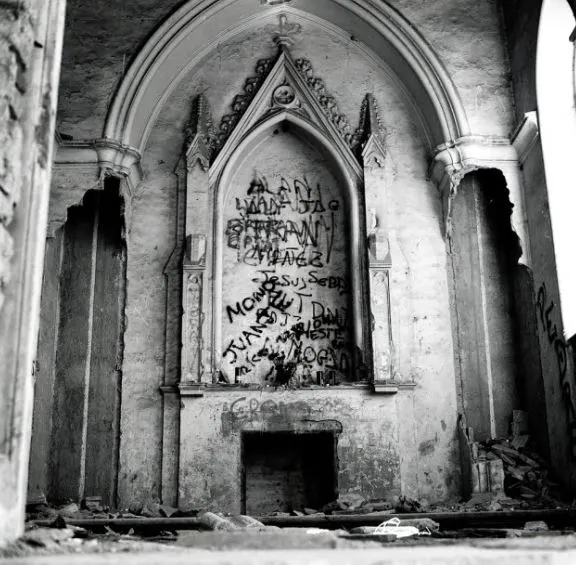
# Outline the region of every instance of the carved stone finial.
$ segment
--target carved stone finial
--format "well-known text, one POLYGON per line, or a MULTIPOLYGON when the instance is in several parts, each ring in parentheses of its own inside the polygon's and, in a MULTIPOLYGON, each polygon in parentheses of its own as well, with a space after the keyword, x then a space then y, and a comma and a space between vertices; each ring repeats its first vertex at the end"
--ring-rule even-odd
POLYGON ((297 23, 288 23, 286 14, 283 13, 279 15, 279 22, 278 31, 273 35, 273 40, 276 46, 281 50, 288 49, 294 45, 294 41, 293 37, 301 32, 301 25, 297 23))
POLYGON ((191 116, 186 129, 187 142, 191 142, 196 135, 200 135, 208 139, 213 133, 213 123, 208 101, 202 92, 193 100, 192 107, 191 116))
POLYGON ((204 94, 200 94, 193 100, 192 107, 191 116, 185 130, 186 142, 186 148, 189 169, 198 160, 206 170, 207 169, 214 149, 214 129, 213 122, 208 102, 204 94))
POLYGON ((367 93, 365 97, 365 128, 367 133, 377 135, 383 138, 383 133, 384 129, 381 121, 377 104, 374 95, 371 93, 367 93))
POLYGON ((362 104, 359 126, 353 136, 352 146, 355 150, 358 156, 362 158, 365 168, 382 167, 384 163, 385 151, 385 131, 381 121, 376 101, 373 93, 367 93, 362 104))
POLYGON ((364 98, 361 109, 359 126, 355 133, 355 142, 362 149, 371 136, 376 136, 382 144, 384 142, 385 132, 383 127, 375 97, 372 93, 367 93, 364 98))

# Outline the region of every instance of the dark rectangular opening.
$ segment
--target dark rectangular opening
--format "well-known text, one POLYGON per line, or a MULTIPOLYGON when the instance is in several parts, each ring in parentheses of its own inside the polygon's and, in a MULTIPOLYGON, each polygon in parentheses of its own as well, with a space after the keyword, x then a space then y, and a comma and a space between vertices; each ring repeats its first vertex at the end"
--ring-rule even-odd
POLYGON ((242 436, 242 496, 242 511, 249 515, 262 515, 277 511, 284 512, 306 508, 320 509, 325 504, 337 498, 336 461, 336 436, 331 432, 302 433, 286 432, 274 432, 266 433, 244 432, 242 436))

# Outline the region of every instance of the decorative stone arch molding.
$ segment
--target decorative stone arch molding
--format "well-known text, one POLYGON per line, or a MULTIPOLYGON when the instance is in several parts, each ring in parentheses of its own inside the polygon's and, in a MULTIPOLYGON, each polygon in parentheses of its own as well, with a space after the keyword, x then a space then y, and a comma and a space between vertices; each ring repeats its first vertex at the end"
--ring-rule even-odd
POLYGON ((151 37, 134 61, 115 95, 104 127, 104 136, 142 151, 146 144, 151 127, 166 100, 185 74, 201 63, 202 59, 220 43, 230 39, 237 33, 256 23, 285 12, 292 21, 310 21, 337 35, 358 38, 356 45, 370 57, 385 65, 400 81, 415 113, 420 119, 423 135, 431 154, 436 146, 470 134, 465 111, 456 89, 443 65, 433 50, 411 24, 395 9, 386 3, 367 0, 318 0, 312 3, 296 0, 289 5, 275 7, 248 0, 191 0, 169 17, 151 37), (239 22, 231 28, 230 22, 239 22))
POLYGON ((309 4, 299 0, 277 6, 245 0, 190 0, 166 20, 151 37, 132 63, 113 99, 104 128, 104 138, 135 152, 142 152, 146 145, 150 131, 165 102, 184 76, 201 63, 205 56, 222 43, 249 27, 283 13, 292 21, 315 23, 333 35, 357 38, 356 46, 392 74, 399 81, 414 114, 419 119, 422 136, 432 159, 430 176, 439 186, 445 198, 445 217, 447 233, 451 222, 451 200, 463 176, 476 168, 500 168, 507 180, 514 209, 512 219, 514 229, 523 243, 524 254, 522 262, 530 263, 529 248, 517 156, 508 139, 473 135, 469 127, 465 109, 453 82, 435 51, 403 15, 387 3, 368 0, 319 0, 309 4))
POLYGON ((98 139, 90 141, 65 141, 57 133, 53 175, 48 216, 47 237, 53 237, 56 230, 64 224, 67 218, 67 212, 70 207, 81 203, 84 196, 90 189, 102 189, 105 178, 110 176, 119 177, 121 194, 126 208, 126 220, 128 224, 131 200, 143 178, 140 162, 141 155, 137 150, 108 139, 98 139))
POLYGON ((309 62, 304 59, 294 61, 287 50, 282 46, 275 61, 258 61, 257 72, 262 77, 247 79, 245 88, 249 93, 237 96, 233 105, 239 111, 224 117, 218 130, 213 127, 206 99, 202 95, 194 101, 185 161, 187 170, 186 257, 184 261, 183 348, 182 380, 189 382, 208 382, 217 378, 223 351, 221 331, 222 327, 224 204, 231 179, 261 140, 278 133, 279 128, 287 129, 320 152, 333 171, 344 197, 349 237, 346 245, 350 260, 351 327, 354 365, 367 367, 367 359, 358 357, 358 352, 370 352, 369 299, 367 282, 366 231, 364 196, 365 169, 371 169, 384 159, 383 147, 377 127, 370 119, 375 113, 373 98, 368 94, 363 111, 364 121, 354 133, 338 110, 334 100, 325 90, 320 79, 314 76, 309 62), (201 316, 202 303, 212 305, 207 316, 201 316), (222 124, 233 124, 224 128, 222 124))
POLYGON ((521 241, 523 254, 519 262, 531 267, 530 247, 525 209, 523 188, 517 144, 512 144, 507 138, 491 138, 476 136, 468 136, 457 139, 453 142, 440 145, 437 150, 429 170, 430 177, 437 185, 442 195, 444 206, 445 236, 450 236, 453 222, 458 220, 453 217, 452 204, 463 178, 468 174, 480 169, 499 169, 505 177, 510 196, 510 201, 513 206, 511 220, 512 227, 521 241))

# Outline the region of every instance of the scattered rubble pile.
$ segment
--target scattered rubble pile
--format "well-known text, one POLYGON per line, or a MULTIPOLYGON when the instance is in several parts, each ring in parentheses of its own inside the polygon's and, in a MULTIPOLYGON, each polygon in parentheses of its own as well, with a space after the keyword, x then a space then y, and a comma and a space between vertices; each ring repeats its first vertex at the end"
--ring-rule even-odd
POLYGON ((49 527, 38 527, 32 524, 28 524, 24 535, 14 542, 4 547, 0 547, 0 559, 22 557, 30 555, 47 555, 69 553, 96 553, 113 552, 111 553, 142 551, 170 551, 174 549, 171 545, 167 544, 168 536, 173 540, 178 539, 175 534, 168 532, 162 532, 153 536, 144 538, 139 535, 135 535, 133 531, 123 534, 116 532, 107 527, 104 533, 95 533, 87 529, 67 524, 63 519, 59 518, 49 527))
MULTIPOLYGON (((527 413, 519 410, 514 410, 511 425, 511 437, 492 439, 482 442, 474 441, 473 430, 467 427, 464 417, 460 417, 459 433, 460 437, 464 487, 472 501, 483 501, 493 506, 481 510, 522 509, 567 508, 570 504, 562 501, 565 497, 560 484, 550 479, 546 461, 538 453, 538 447, 528 433, 528 424, 527 413)), ((472 505, 464 502, 465 510, 472 505)), ((471 510, 480 510, 475 507, 471 510)))
POLYGON ((151 502, 145 505, 138 504, 132 505, 128 508, 112 512, 109 507, 102 504, 101 497, 86 497, 81 506, 74 502, 56 506, 48 504, 44 496, 32 501, 28 500, 26 517, 27 521, 40 520, 48 520, 59 516, 67 520, 101 518, 164 518, 197 516, 198 510, 186 511, 156 502, 151 502))
POLYGON ((488 460, 501 460, 503 464, 504 476, 504 491, 510 497, 532 502, 531 507, 555 507, 563 504, 555 499, 561 496, 561 486, 549 479, 546 463, 539 455, 530 448, 528 435, 523 435, 510 439, 494 440, 481 444, 478 453, 478 458, 488 460))
POLYGON ((499 528, 460 528, 454 532, 439 531, 440 525, 428 515, 400 520, 395 514, 436 513, 440 522, 444 519, 439 514, 534 510, 550 513, 558 509, 573 516, 574 506, 564 501, 561 485, 550 479, 546 462, 538 453, 538 449, 527 430, 527 413, 514 410, 510 437, 474 442, 473 431, 462 417, 459 423, 463 476, 464 500, 430 504, 425 500, 399 496, 389 500, 379 499, 367 500, 357 493, 344 494, 320 508, 302 508, 284 512, 273 512, 261 518, 266 524, 256 518, 240 515, 233 516, 201 510, 185 510, 161 504, 157 501, 113 512, 103 504, 100 497, 87 497, 80 506, 73 502, 56 507, 48 504, 43 495, 29 502, 27 509, 28 526, 25 536, 10 547, 0 551, 0 557, 24 555, 32 551, 36 553, 114 551, 137 551, 158 546, 168 548, 174 544, 223 550, 221 536, 226 536, 231 548, 245 543, 279 548, 315 544, 324 547, 341 547, 343 542, 393 542, 405 536, 460 537, 525 537, 540 532, 551 534, 543 521, 527 522, 523 529, 499 528), (333 526, 349 515, 364 515, 379 526, 362 526, 330 531, 323 528, 324 518, 330 515, 333 526), (198 531, 180 531, 173 527, 164 528, 162 518, 192 518, 198 531), (118 534, 115 519, 127 519, 131 523, 143 524, 118 534), (106 525, 99 529, 88 526, 84 520, 104 518, 106 525), (294 517, 303 517, 299 528, 292 528, 294 517), (317 524, 322 524, 322 528, 310 528, 308 518, 317 524), (147 522, 157 524, 151 529, 142 529, 147 522), (248 533, 267 537, 255 540, 248 533), (86 529, 72 525, 75 520, 86 529))

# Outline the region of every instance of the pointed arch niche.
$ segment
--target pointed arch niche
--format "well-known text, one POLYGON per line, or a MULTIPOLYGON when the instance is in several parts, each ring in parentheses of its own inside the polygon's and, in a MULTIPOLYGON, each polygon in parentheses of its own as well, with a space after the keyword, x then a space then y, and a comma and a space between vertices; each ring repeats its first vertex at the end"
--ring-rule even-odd
MULTIPOLYGON (((225 117, 217 130, 212 123, 208 102, 201 96, 194 101, 185 157, 186 199, 186 250, 183 268, 182 383, 186 386, 226 383, 253 385, 321 386, 372 380, 372 315, 383 315, 378 327, 386 326, 385 359, 391 359, 392 337, 389 308, 370 308, 369 273, 376 268, 386 279, 386 262, 377 260, 374 248, 383 238, 372 230, 368 239, 363 189, 385 157, 373 96, 365 97, 360 127, 352 131, 306 59, 293 60, 287 49, 280 48, 277 59, 258 61, 256 77, 247 79, 243 94, 234 98, 233 113, 225 117), (368 240, 374 253, 368 256, 368 240)), ((384 303, 389 304, 387 283, 384 303)))

